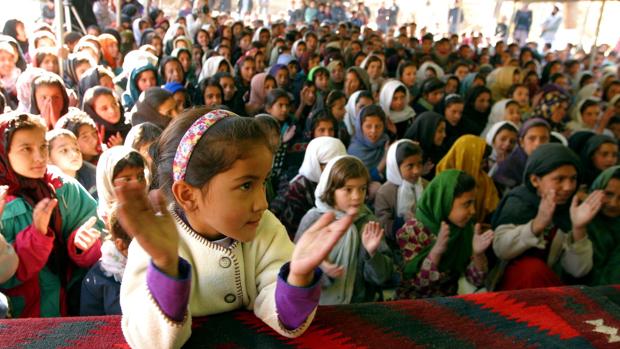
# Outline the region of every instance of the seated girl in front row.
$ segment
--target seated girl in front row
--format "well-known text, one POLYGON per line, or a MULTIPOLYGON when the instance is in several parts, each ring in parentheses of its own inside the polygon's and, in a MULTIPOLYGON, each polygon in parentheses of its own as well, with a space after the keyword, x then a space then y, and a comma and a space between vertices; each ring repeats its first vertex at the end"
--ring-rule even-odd
POLYGON ((338 218, 353 209, 356 213, 353 223, 321 266, 326 275, 323 281, 323 288, 320 301, 322 305, 357 303, 377 300, 375 296, 382 285, 392 278, 393 264, 388 247, 383 238, 383 230, 376 221, 374 215, 364 203, 369 180, 368 170, 360 160, 351 156, 339 156, 329 161, 321 175, 315 193, 315 207, 308 211, 300 222, 295 241, 303 240, 308 228, 314 224, 326 212, 334 211, 338 218))
POLYGON ((395 235, 403 256, 402 285, 397 291, 398 298, 419 298, 456 295, 458 288, 458 280, 464 274, 469 283, 477 287, 482 286, 488 270, 487 259, 484 251, 490 246, 493 239, 493 231, 489 230, 483 233, 479 223, 474 226, 476 181, 471 175, 459 170, 449 169, 443 171, 436 176, 424 191, 418 203, 414 220, 409 221, 395 235))
POLYGON ((64 315, 77 315, 79 308, 79 299, 81 280, 86 271, 100 258, 100 229, 104 226, 96 217, 96 202, 77 181, 47 167, 48 151, 45 135, 47 127, 40 117, 29 114, 6 115, 0 125, 0 174, 0 185, 8 185, 8 192, 1 220, 2 234, 7 241, 13 245, 20 261, 16 272, 12 277, 0 285, 0 291, 11 298, 13 317, 54 317, 64 315))
POLYGON ((282 225, 267 209, 264 184, 271 169, 273 157, 269 140, 254 118, 241 118, 227 111, 203 108, 188 111, 172 121, 159 140, 157 166, 160 187, 173 204, 167 212, 165 200, 160 194, 156 215, 146 197, 143 183, 128 181, 116 182, 120 224, 135 240, 129 247, 128 260, 121 287, 122 329, 128 343, 134 348, 181 347, 191 335, 191 317, 210 315, 242 308, 253 310, 256 316, 283 336, 294 337, 301 335, 311 323, 319 299, 321 272, 317 267, 348 228, 353 218, 351 213, 333 224, 334 214, 325 215, 305 233, 303 238, 294 247, 282 225))

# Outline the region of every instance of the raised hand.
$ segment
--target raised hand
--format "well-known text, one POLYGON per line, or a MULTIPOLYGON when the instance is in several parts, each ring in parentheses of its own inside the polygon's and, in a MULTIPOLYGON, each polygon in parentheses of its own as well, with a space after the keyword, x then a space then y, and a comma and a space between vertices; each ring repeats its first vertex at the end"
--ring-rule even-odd
POLYGON ((307 230, 303 234, 296 244, 290 264, 290 271, 287 282, 293 286, 304 287, 311 283, 314 275, 315 268, 321 264, 338 241, 347 230, 353 221, 355 213, 352 211, 338 220, 334 221, 335 217, 333 212, 326 213, 313 225, 307 230))
POLYGON ((155 208, 149 201, 145 190, 144 183, 137 181, 115 181, 115 191, 119 205, 118 210, 119 222, 129 235, 136 239, 141 247, 150 255, 155 266, 170 276, 174 277, 178 276, 178 255, 179 235, 175 222, 166 208, 166 202, 162 194, 158 192, 156 196, 155 208))
POLYGON ((441 222, 440 230, 434 245, 429 253, 429 255, 434 262, 438 264, 440 257, 444 254, 447 249, 448 243, 450 236, 450 232, 449 225, 445 222, 441 222))
POLYGON ((108 147, 110 148, 114 146, 123 145, 124 140, 120 132, 117 132, 117 133, 110 136, 107 143, 108 147))
POLYGON ((327 275, 332 278, 339 278, 343 276, 345 271, 344 267, 331 263, 326 260, 325 259, 322 263, 321 261, 320 267, 323 271, 327 275))
POLYGON ((85 251, 89 249, 101 238, 101 234, 94 226, 97 221, 97 217, 92 216, 77 230, 74 240, 74 245, 81 250, 85 251))
POLYGON ((570 214, 575 240, 579 240, 585 236, 585 228, 590 221, 594 218, 603 205, 604 193, 602 190, 595 190, 580 204, 578 205, 579 199, 576 195, 573 198, 570 209, 570 214))
POLYGON ((32 224, 37 231, 43 235, 47 235, 48 228, 50 219, 53 211, 57 204, 57 199, 45 198, 38 202, 35 206, 33 210, 33 220, 32 224))
POLYGON ((371 221, 366 224, 363 231, 362 236, 362 243, 368 254, 373 257, 375 253, 381 242, 381 240, 384 234, 384 230, 378 222, 371 221))
POLYGON ((556 206, 555 197, 556 199, 556 191, 552 189, 547 192, 542 194, 542 198, 539 205, 538 212, 533 222, 532 227, 533 234, 538 236, 544 232, 545 228, 551 224, 556 206))
POLYGON ((493 240, 494 234, 493 230, 487 230, 483 233, 483 229, 479 223, 475 225, 474 234, 472 244, 473 255, 482 255, 491 244, 493 240))

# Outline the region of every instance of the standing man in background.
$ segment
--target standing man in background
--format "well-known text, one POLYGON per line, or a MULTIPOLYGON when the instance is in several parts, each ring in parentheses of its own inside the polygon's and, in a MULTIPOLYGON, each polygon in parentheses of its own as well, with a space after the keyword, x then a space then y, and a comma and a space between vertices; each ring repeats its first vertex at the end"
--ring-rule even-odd
POLYGON ((454 5, 449 11, 448 15, 449 31, 450 34, 458 34, 460 25, 464 20, 463 10, 461 8, 458 0, 455 0, 454 5))
POLYGON ((545 44, 551 46, 553 45, 553 41, 555 40, 555 36, 559 28, 562 21, 562 17, 559 13, 559 8, 555 5, 551 14, 543 23, 541 37, 545 44))
POLYGON ((533 17, 532 11, 529 8, 527 3, 524 3, 522 9, 518 10, 515 16, 514 21, 515 22, 514 39, 519 45, 519 46, 523 46, 528 39, 533 17))

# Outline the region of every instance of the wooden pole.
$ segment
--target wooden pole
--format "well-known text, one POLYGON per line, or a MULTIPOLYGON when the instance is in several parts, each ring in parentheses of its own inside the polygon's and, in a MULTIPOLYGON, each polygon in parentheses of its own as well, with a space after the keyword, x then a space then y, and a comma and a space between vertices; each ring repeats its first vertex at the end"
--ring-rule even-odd
POLYGON ((603 0, 600 10, 596 28, 595 37, 590 54, 589 68, 592 72, 594 65, 595 57, 598 51, 597 42, 599 34, 600 26, 602 21, 606 0, 603 0))
MULTIPOLYGON (((56 39, 58 48, 61 49, 64 45, 64 35, 63 14, 62 9, 63 7, 62 0, 55 0, 55 12, 56 34, 56 39)), ((60 54, 58 58, 59 60, 59 70, 60 76, 63 76, 63 61, 64 59, 60 54)))
POLYGON ((115 0, 116 2, 116 11, 117 9, 116 18, 116 25, 120 32, 121 24, 121 0, 115 0))

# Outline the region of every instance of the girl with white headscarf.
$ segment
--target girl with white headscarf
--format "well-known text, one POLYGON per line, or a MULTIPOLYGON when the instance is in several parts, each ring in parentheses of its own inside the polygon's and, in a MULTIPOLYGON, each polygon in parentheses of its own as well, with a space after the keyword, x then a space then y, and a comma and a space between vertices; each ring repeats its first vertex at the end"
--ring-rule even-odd
POLYGON ((203 64, 202 70, 201 70, 198 81, 200 82, 213 76, 219 72, 220 65, 224 64, 228 64, 228 71, 234 78, 234 69, 231 63, 223 56, 214 56, 207 59, 203 64))
POLYGON ((334 212, 337 218, 357 212, 353 223, 332 250, 320 267, 324 270, 320 302, 321 305, 345 304, 374 301, 381 286, 392 277, 393 263, 388 247, 383 237, 383 232, 371 211, 363 204, 369 177, 368 171, 360 160, 352 156, 340 156, 330 160, 322 173, 315 192, 315 207, 306 213, 300 223, 295 239, 299 240, 306 229, 312 225, 326 212, 334 212))
POLYGON ((308 144, 303 162, 299 170, 299 174, 290 181, 285 192, 280 194, 272 201, 270 209, 279 219, 286 228, 292 240, 297 230, 298 226, 304 214, 314 206, 315 202, 315 198, 314 193, 320 178, 323 167, 334 157, 346 155, 346 149, 343 143, 339 139, 331 137, 317 137, 308 144))
POLYGON ((409 91, 405 85, 398 80, 387 80, 381 89, 379 100, 381 108, 383 109, 389 119, 395 124, 397 131, 397 138, 402 138, 406 130, 411 124, 416 114, 412 107, 409 104, 410 96, 409 91))
POLYGON ((387 181, 381 186, 376 195, 374 204, 375 208, 375 213, 382 225, 386 230, 386 237, 389 242, 395 242, 394 236, 397 230, 401 228, 403 224, 415 214, 416 204, 428 182, 421 177, 423 170, 423 151, 418 144, 408 139, 402 139, 392 144, 388 150, 387 157, 387 181))

